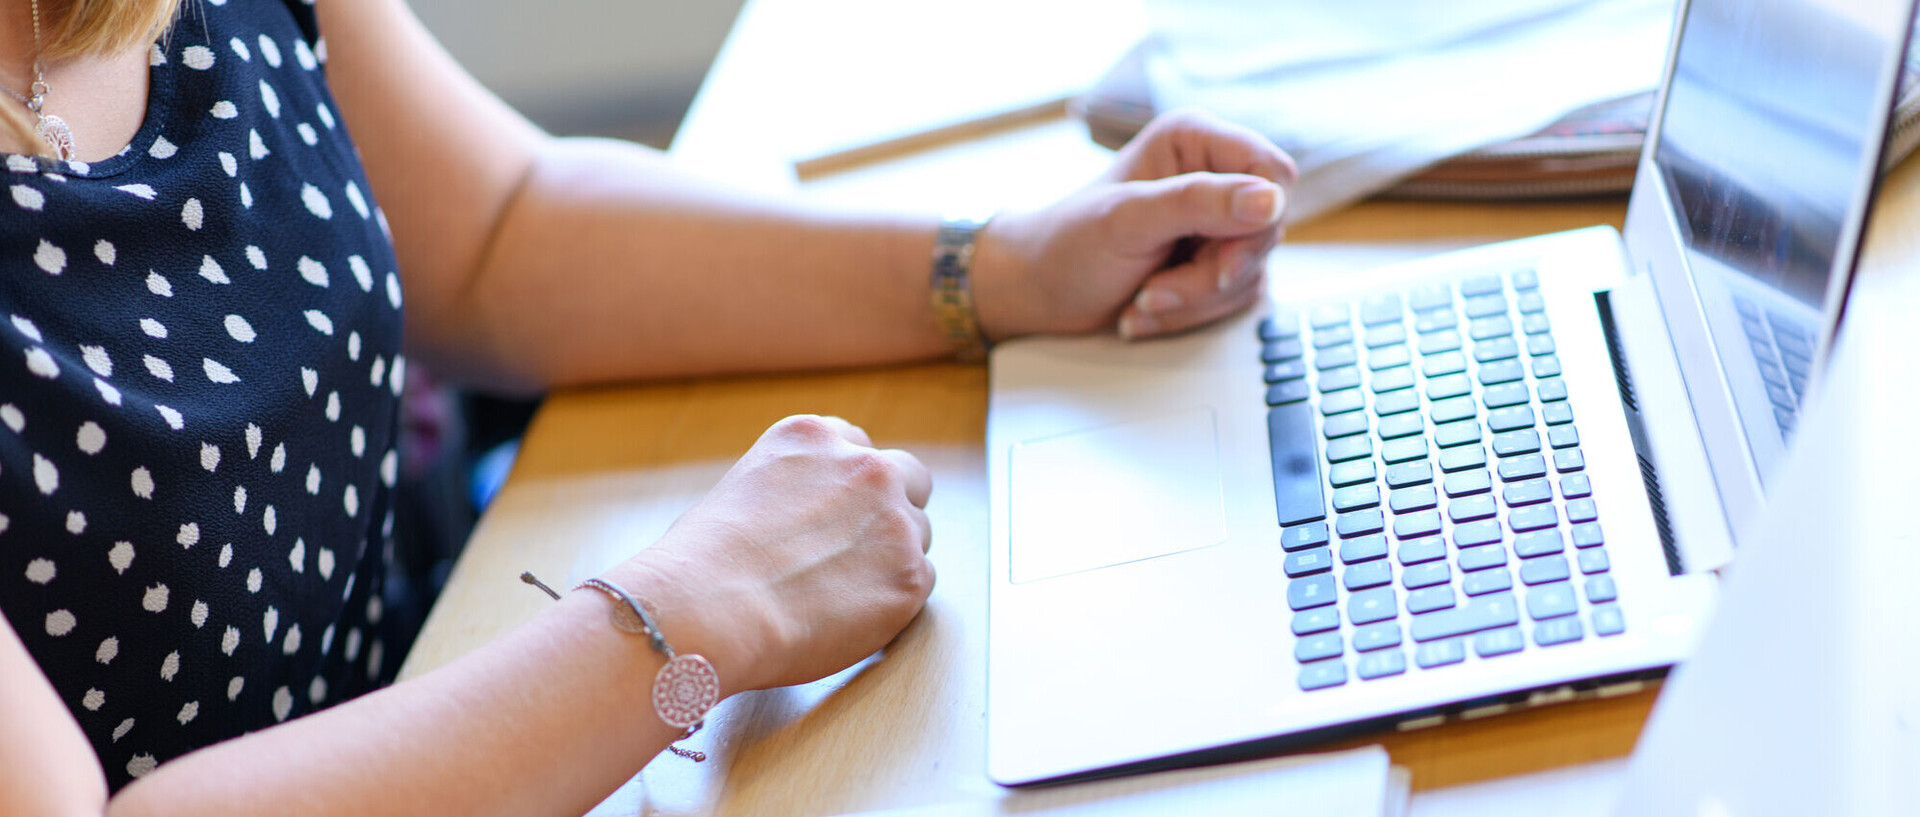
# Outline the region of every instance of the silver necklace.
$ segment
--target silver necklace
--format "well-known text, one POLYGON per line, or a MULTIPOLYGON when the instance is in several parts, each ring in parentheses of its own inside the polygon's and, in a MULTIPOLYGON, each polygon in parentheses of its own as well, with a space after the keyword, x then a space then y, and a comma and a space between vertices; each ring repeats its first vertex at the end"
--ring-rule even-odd
POLYGON ((50 147, 57 158, 64 161, 71 159, 74 154, 74 139, 71 131, 62 118, 43 112, 45 98, 53 90, 44 77, 44 64, 38 57, 41 46, 41 27, 38 0, 31 0, 34 37, 35 59, 32 66, 34 77, 29 89, 29 94, 24 95, 4 86, 0 88, 19 101, 36 117, 36 134, 50 147))

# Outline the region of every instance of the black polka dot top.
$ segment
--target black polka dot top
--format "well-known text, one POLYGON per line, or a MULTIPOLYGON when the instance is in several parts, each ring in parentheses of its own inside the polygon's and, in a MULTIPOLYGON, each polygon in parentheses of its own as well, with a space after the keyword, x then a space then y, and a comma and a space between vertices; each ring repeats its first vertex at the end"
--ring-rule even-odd
POLYGON ((384 221, 324 80, 325 49, 310 5, 300 0, 195 1, 153 50, 146 122, 125 152, 92 165, 0 154, 0 585, 0 608, 87 734, 115 790, 170 758, 349 698, 387 680, 401 656, 382 653, 380 588, 392 525, 389 495, 397 476, 397 403, 407 364, 400 352, 402 291, 384 221))

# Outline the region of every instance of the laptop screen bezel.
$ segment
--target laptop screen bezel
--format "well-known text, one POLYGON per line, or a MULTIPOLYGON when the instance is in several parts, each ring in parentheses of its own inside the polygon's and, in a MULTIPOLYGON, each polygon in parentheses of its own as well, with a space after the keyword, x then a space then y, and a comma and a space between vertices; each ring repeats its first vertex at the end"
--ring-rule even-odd
MULTIPOLYGON (((1626 240, 1634 274, 1650 274, 1681 375, 1734 543, 1738 546, 1745 521, 1756 519, 1766 504, 1759 468, 1746 434, 1695 284, 1687 240, 1677 202, 1656 161, 1668 98, 1693 0, 1682 0, 1677 10, 1661 82, 1641 156, 1626 219, 1626 240)), ((1827 285, 1809 392, 1818 389, 1857 264, 1861 242, 1880 176, 1879 169, 1916 3, 1904 1, 1898 39, 1885 56, 1875 90, 1877 103, 1864 151, 1872 156, 1856 178, 1827 285)))

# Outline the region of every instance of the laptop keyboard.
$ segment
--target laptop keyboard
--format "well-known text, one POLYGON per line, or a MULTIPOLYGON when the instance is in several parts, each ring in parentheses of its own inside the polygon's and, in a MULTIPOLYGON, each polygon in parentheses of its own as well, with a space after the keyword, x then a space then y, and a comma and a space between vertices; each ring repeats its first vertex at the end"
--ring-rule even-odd
POLYGON ((1798 407, 1804 399, 1814 350, 1815 337, 1790 318, 1763 310, 1750 300, 1735 295, 1734 302, 1774 410, 1775 419, 1784 440, 1789 440, 1796 424, 1798 407))
POLYGON ((1316 305, 1302 313, 1281 309, 1260 324, 1277 507, 1301 689, 1314 690, 1346 684, 1350 673, 1365 681, 1404 674, 1410 661, 1424 670, 1572 643, 1625 631, 1577 428, 1535 272, 1527 270, 1420 286, 1355 302, 1316 305))

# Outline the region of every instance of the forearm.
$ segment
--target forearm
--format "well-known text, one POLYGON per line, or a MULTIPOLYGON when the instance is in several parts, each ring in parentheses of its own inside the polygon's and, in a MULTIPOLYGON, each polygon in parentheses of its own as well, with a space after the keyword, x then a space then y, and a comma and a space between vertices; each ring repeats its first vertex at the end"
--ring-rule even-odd
POLYGON ((595 140, 548 141, 495 228, 486 254, 462 290, 433 304, 410 303, 416 348, 466 378, 524 388, 636 378, 871 364, 932 357, 949 349, 928 300, 928 268, 936 223, 932 216, 830 211, 794 201, 724 190, 679 170, 653 152, 633 145, 595 140))
POLYGON ((607 600, 591 593, 575 593, 494 643, 439 670, 303 718, 196 752, 163 765, 113 797, 107 812, 114 815, 307 815, 483 815, 580 814, 611 792, 678 735, 655 716, 647 700, 652 677, 662 663, 641 638, 612 629, 607 600))

